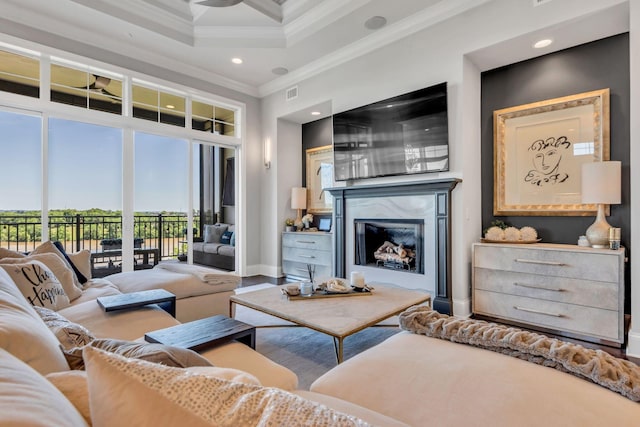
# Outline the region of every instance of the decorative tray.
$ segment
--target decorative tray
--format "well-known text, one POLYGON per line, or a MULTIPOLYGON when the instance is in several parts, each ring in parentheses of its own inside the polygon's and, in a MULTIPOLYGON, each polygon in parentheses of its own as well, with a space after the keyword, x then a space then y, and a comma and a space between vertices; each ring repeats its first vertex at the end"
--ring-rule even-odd
POLYGON ((292 296, 288 295, 287 298, 290 300, 299 300, 324 298, 339 297, 357 296, 372 295, 372 292, 368 290, 364 291, 356 291, 352 289, 347 292, 333 292, 318 290, 314 291, 314 293, 308 296, 304 296, 300 295, 292 296))
POLYGON ((540 238, 533 240, 520 240, 516 241, 500 240, 490 240, 492 239, 481 238, 481 242, 486 243, 496 243, 517 244, 528 244, 537 243, 541 241, 541 238, 540 238))

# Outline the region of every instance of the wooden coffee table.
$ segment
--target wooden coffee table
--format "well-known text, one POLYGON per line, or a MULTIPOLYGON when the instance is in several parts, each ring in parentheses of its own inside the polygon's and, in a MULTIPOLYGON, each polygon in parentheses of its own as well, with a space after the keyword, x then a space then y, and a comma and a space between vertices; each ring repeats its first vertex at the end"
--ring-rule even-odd
POLYGON ((147 342, 163 344, 198 351, 205 348, 221 344, 232 340, 236 340, 254 349, 255 349, 255 327, 228 317, 223 315, 214 316, 189 322, 159 330, 153 331, 146 334, 144 338, 147 342))
POLYGON ((392 286, 372 283, 374 288, 372 295, 359 297, 303 299, 290 300, 280 291, 288 285, 283 285, 236 295, 230 296, 230 313, 233 313, 233 304, 238 304, 294 323, 334 337, 338 364, 343 361, 343 344, 344 338, 400 313, 409 307, 425 303, 430 303, 431 297, 428 293, 392 286))

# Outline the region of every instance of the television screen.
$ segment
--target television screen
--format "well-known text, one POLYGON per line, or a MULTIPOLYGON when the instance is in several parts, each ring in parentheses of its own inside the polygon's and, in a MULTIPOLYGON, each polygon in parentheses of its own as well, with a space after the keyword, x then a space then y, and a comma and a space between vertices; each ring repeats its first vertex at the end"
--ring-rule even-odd
POLYGON ((334 173, 336 181, 351 180, 385 176, 447 171, 449 167, 448 151, 447 82, 377 102, 333 115, 333 123, 334 173))

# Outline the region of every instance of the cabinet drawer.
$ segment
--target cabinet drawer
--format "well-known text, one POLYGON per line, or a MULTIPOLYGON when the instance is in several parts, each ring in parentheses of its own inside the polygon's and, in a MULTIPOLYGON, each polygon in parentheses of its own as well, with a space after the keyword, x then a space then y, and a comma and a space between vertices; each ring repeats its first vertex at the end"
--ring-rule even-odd
MULTIPOLYGON (((289 261, 285 260, 283 263, 283 273, 288 276, 294 276, 307 279, 308 275, 307 263, 302 263, 293 261, 289 261)), ((332 276, 332 271, 330 266, 315 265, 315 277, 319 279, 323 278, 327 278, 332 276)))
POLYGON ((331 265, 331 252, 319 250, 305 249, 287 247, 283 247, 283 252, 282 256, 283 260, 294 261, 308 264, 331 265))
POLYGON ((513 272, 480 268, 475 267, 474 272, 474 286, 476 290, 482 290, 559 302, 617 311, 621 297, 618 283, 601 282, 579 279, 538 275, 534 274, 513 272))
POLYGON ((618 262, 617 252, 610 254, 606 252, 600 253, 588 252, 551 250, 536 248, 515 248, 511 246, 483 246, 477 245, 474 250, 474 266, 489 269, 529 273, 550 276, 576 278, 604 282, 619 282, 620 266, 618 262))
POLYGON ((607 310, 518 296, 497 293, 477 289, 474 293, 473 303, 475 313, 551 329, 572 332, 578 334, 619 342, 623 342, 621 330, 622 325, 617 311, 607 310))
POLYGON ((310 249, 331 250, 332 245, 331 242, 331 235, 323 233, 297 233, 293 232, 291 233, 283 233, 282 242, 283 247, 310 249))

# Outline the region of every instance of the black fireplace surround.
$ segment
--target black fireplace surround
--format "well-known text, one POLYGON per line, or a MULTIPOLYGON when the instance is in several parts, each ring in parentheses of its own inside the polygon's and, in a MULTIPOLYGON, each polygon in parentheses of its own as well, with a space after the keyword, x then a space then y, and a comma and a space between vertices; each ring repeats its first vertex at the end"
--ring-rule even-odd
POLYGON ((429 181, 366 186, 338 187, 327 189, 334 198, 334 206, 333 215, 335 248, 334 255, 334 272, 337 277, 345 277, 346 269, 345 261, 346 251, 345 245, 346 219, 346 199, 379 197, 435 195, 435 233, 434 240, 437 272, 435 272, 436 280, 436 293, 432 303, 433 308, 441 313, 452 315, 451 275, 451 192, 461 180, 456 178, 429 181))

